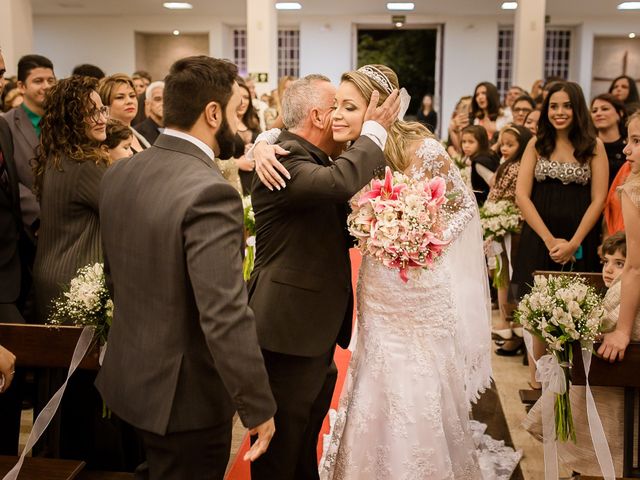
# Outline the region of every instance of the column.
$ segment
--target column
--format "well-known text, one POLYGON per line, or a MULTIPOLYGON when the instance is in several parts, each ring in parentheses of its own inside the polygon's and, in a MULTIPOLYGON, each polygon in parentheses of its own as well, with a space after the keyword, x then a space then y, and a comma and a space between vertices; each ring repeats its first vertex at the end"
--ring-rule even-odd
POLYGON ((264 92, 268 93, 277 87, 278 57, 277 37, 278 31, 277 12, 275 8, 275 0, 247 0, 247 68, 249 74, 268 73, 268 82, 256 80, 256 89, 259 97, 264 92))
POLYGON ((0 45, 5 62, 8 75, 13 75, 17 73, 17 63, 21 56, 31 53, 38 53, 33 51, 33 25, 31 0, 2 0, 0 3, 0 45))
POLYGON ((536 80, 543 78, 544 74, 545 32, 545 22, 546 0, 518 0, 518 7, 515 14, 514 37, 514 65, 513 84, 521 87, 528 91, 536 80))

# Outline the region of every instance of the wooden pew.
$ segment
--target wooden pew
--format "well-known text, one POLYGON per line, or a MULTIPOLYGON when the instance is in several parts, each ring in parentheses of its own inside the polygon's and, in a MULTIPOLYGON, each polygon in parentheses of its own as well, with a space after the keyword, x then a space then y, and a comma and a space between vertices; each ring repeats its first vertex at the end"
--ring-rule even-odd
MULTIPOLYGON (((74 349, 83 327, 73 326, 64 326, 0 323, 0 343, 16 355, 16 363, 17 367, 38 368, 69 368, 74 349)), ((99 472, 84 470, 85 462, 77 460, 69 460, 32 457, 27 457, 18 478, 22 480, 133 480, 134 475, 129 473, 109 472, 99 472)), ((77 368, 94 371, 99 369, 99 348, 94 344, 77 368)), ((18 457, 0 456, 0 479, 18 462, 18 457)))
MULTIPOLYGON (((592 357, 589 375, 589 382, 591 386, 617 387, 624 387, 624 433, 623 472, 624 478, 640 478, 640 443, 636 444, 634 437, 636 433, 640 434, 640 404, 639 400, 640 390, 640 344, 634 342, 627 347, 624 360, 620 362, 610 363, 594 355, 592 357)), ((574 344, 573 356, 574 360, 571 372, 572 381, 573 385, 585 385, 585 376, 581 353, 581 348, 579 344, 574 344)), ((598 348, 600 344, 594 344, 594 353, 598 348)))

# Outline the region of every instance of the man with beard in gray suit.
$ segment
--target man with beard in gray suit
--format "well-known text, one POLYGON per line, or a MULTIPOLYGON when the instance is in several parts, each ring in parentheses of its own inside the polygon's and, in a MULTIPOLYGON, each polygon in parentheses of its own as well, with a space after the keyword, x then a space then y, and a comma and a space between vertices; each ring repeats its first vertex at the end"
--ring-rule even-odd
POLYGON ((226 61, 200 56, 177 60, 165 81, 164 112, 166 128, 151 148, 114 164, 103 176, 99 204, 107 280, 115 304, 114 317, 105 358, 96 383, 107 405, 119 416, 136 427, 142 437, 147 457, 149 479, 222 479, 228 462, 234 411, 258 440, 244 458, 253 461, 264 453, 274 433, 273 415, 276 409, 258 343, 254 319, 243 280, 241 252, 243 248, 242 201, 233 187, 226 181, 214 163, 214 155, 223 159, 232 157, 237 123, 236 110, 242 97, 236 81, 237 67, 226 61))

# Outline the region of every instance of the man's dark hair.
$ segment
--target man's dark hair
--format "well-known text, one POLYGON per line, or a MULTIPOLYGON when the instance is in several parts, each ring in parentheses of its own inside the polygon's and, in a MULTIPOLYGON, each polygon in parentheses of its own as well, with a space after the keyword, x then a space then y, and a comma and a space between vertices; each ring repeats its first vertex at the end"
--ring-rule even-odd
POLYGON ((75 67, 72 72, 72 75, 78 75, 90 77, 95 78, 99 80, 105 77, 105 72, 96 65, 88 64, 82 64, 75 67))
POLYGON ((25 82, 31 71, 37 68, 45 68, 53 70, 53 65, 51 61, 47 58, 40 55, 33 54, 24 56, 20 59, 18 63, 17 76, 18 81, 25 82))
POLYGON ((178 60, 171 67, 170 72, 165 79, 165 84, 163 110, 164 122, 167 127, 176 127, 183 130, 189 130, 195 123, 204 110, 207 104, 214 102, 219 103, 224 111, 232 94, 232 90, 237 74, 237 67, 231 62, 206 56, 193 56, 178 60))

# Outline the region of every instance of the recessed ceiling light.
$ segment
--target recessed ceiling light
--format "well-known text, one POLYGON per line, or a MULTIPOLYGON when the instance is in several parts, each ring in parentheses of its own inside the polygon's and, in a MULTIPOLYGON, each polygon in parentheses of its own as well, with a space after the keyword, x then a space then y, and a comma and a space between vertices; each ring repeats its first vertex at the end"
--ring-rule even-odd
POLYGON ((403 22, 396 22, 395 25, 398 28, 404 27, 402 26, 404 25, 403 22))
POLYGON ((632 39, 636 38, 636 34, 634 33, 629 33, 628 37, 631 39, 632 39))
POLYGON ((164 4, 163 2, 163 7, 169 9, 174 9, 183 10, 192 9, 193 5, 189 3, 185 2, 165 2, 164 4))
POLYGON ((513 10, 517 9, 518 5, 517 2, 503 2, 501 8, 504 10, 513 10))
POLYGON ((640 9, 640 2, 634 1, 636 2, 624 2, 620 3, 617 7, 618 10, 636 10, 640 9))
POLYGON ((303 7, 300 3, 296 2, 280 2, 275 4, 276 9, 279 10, 299 10, 303 7))
POLYGON ((173 30, 172 34, 175 36, 176 36, 180 35, 180 31, 176 29, 177 30, 173 30))
POLYGON ((391 2, 386 4, 388 10, 407 11, 409 11, 414 10, 415 6, 416 5, 412 2, 391 2))

